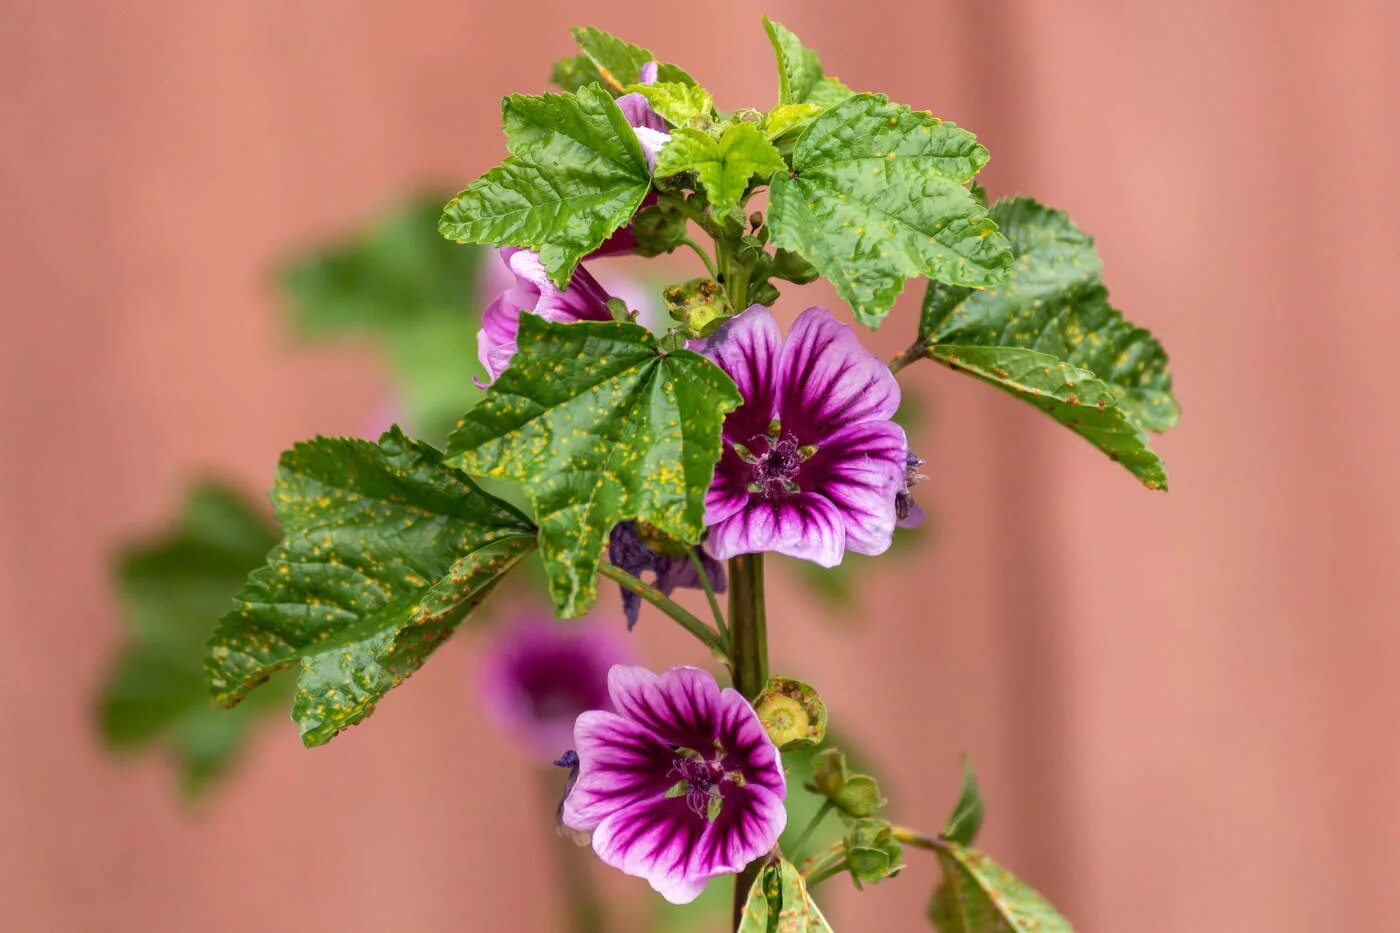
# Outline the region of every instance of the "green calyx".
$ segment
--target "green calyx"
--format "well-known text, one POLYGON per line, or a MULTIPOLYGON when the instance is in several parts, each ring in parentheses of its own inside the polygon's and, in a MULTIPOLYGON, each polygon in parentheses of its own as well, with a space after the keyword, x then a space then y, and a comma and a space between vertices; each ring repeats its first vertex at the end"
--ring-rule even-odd
POLYGON ((689 337, 698 338, 710 336, 728 319, 735 313, 720 283, 711 278, 696 278, 664 289, 662 294, 671 318, 681 325, 689 337))
POLYGON ((810 685, 789 678, 773 678, 754 704, 759 718, 770 738, 782 751, 818 745, 825 739, 828 710, 819 695, 810 685))

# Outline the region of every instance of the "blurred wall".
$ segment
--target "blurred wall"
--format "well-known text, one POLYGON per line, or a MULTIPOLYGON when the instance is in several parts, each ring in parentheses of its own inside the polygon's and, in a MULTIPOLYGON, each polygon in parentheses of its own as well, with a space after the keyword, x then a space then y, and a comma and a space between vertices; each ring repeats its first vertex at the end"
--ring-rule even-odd
MULTIPOLYGON (((991 802, 985 847, 1049 895, 1083 931, 1384 930, 1400 912, 1400 717, 1394 380, 1397 230, 1397 6, 1377 0, 1287 4, 1226 0, 1163 4, 1017 0, 823 5, 775 0, 766 8, 822 53, 829 71, 975 129, 994 154, 985 180, 994 195, 1024 190, 1065 209, 1098 238, 1116 303, 1169 347, 1185 416, 1162 443, 1173 491, 1150 494, 1085 444, 1017 402, 930 366, 909 381, 934 399, 923 446, 939 540, 872 573, 864 610, 833 629, 807 591, 779 583, 774 608, 774 663, 820 684, 841 727, 864 734, 906 822, 936 827, 957 791, 959 751, 971 750, 991 802)), ((634 38, 702 77, 724 107, 768 101, 776 81, 754 4, 490 3, 74 3, 10 0, 0 24, 0 204, 0 427, 0 925, 16 930, 551 929, 537 788, 471 703, 469 635, 384 703, 371 724, 307 753, 289 723, 270 731, 213 806, 192 815, 172 806, 168 776, 155 762, 115 766, 92 744, 90 696, 119 632, 103 558, 114 542, 162 523, 184 477, 211 466, 253 491, 267 486, 279 450, 312 433, 357 433, 384 388, 367 356, 294 351, 277 325, 265 272, 288 249, 357 222, 408 188, 467 181, 499 158, 498 97, 543 86, 550 59, 571 52, 567 26, 585 20, 634 38)), ((835 881, 823 893, 846 930, 915 930, 936 869, 915 854, 906 876, 857 896, 835 881)), ((657 663, 694 651, 653 617, 637 635, 657 663)), ((872 343, 891 353, 906 342, 919 292, 915 288, 872 343)), ((637 906, 641 883, 610 879, 637 906)))

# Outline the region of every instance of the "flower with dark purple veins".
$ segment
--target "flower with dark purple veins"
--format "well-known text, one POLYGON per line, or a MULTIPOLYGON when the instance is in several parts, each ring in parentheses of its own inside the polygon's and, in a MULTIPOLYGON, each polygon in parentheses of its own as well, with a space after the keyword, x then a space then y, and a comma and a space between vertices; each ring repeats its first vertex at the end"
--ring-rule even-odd
POLYGON ((499 632, 483 654, 478 681, 484 705, 501 731, 524 745, 528 755, 544 762, 553 761, 572 745, 574 721, 584 711, 612 709, 608 688, 608 672, 614 665, 631 659, 624 641, 610 629, 591 621, 556 621, 543 614, 527 613, 499 632))
POLYGON ((771 550, 829 567, 840 563, 846 550, 875 556, 889 548, 897 518, 897 497, 906 490, 907 448, 904 430, 890 420, 900 404, 900 388, 885 362, 863 348, 850 326, 837 322, 824 308, 810 307, 799 316, 784 342, 769 309, 757 304, 730 320, 712 337, 691 343, 734 379, 745 402, 725 419, 724 448, 705 502, 710 549, 718 559, 771 550))
POLYGON ((564 803, 563 823, 572 830, 592 833, 592 846, 603 862, 647 881, 671 903, 685 903, 695 899, 710 879, 737 871, 772 848, 786 824, 786 784, 779 754, 749 703, 733 688, 720 689, 712 675, 691 667, 676 667, 658 675, 640 667, 618 665, 609 672, 608 687, 616 712, 596 711, 581 714, 573 730, 579 773, 564 803))
POLYGON ((478 333, 478 356, 488 375, 488 383, 495 380, 507 367, 517 348, 519 316, 522 312, 534 313, 552 322, 601 321, 613 320, 606 304, 610 297, 593 276, 581 265, 576 268, 567 288, 559 289, 548 277, 537 253, 514 247, 504 247, 499 250, 500 257, 512 274, 513 280, 486 308, 482 315, 482 326, 478 333))
MULTIPOLYGON (((677 543, 671 551, 657 540, 645 541, 635 522, 623 522, 614 526, 610 535, 608 559, 611 563, 639 578, 648 570, 654 575, 652 585, 668 597, 677 588, 702 589, 702 582, 694 564, 685 553, 685 545, 677 543)), ((726 581, 723 565, 697 546, 695 550, 712 590, 717 593, 725 593, 726 581)), ((619 586, 628 629, 633 629, 639 618, 642 601, 640 596, 628 589, 619 586)))

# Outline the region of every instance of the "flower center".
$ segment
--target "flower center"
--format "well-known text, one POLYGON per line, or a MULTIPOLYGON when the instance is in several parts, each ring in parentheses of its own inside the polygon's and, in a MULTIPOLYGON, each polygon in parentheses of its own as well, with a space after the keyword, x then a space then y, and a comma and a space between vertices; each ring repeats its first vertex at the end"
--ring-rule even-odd
POLYGON ((751 438, 748 445, 732 444, 734 451, 750 468, 750 481, 747 488, 750 493, 772 500, 800 493, 801 489, 797 481, 801 467, 818 449, 812 445, 802 446, 793 432, 784 432, 779 421, 775 419, 770 425, 767 433, 751 438))
POLYGON ((682 749, 680 755, 673 760, 670 774, 679 779, 667 793, 667 797, 685 796, 688 808, 698 816, 712 821, 718 816, 723 804, 723 785, 730 782, 743 787, 744 779, 738 771, 726 771, 723 752, 718 750, 713 759, 706 759, 689 750, 682 749))

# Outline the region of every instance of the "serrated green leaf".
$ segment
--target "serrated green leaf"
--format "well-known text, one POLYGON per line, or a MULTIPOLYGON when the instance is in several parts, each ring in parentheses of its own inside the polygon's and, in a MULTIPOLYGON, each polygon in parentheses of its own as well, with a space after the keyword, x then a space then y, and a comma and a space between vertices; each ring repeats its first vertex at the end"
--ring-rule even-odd
POLYGON ((519 349, 510 366, 452 436, 448 450, 466 471, 521 483, 533 506, 540 526, 540 544, 553 599, 561 615, 574 617, 587 609, 596 597, 596 572, 603 543, 615 523, 635 518, 683 541, 697 543, 703 530, 703 502, 720 450, 720 430, 725 415, 742 401, 731 379, 705 358, 686 350, 662 351, 653 335, 639 325, 609 322, 551 323, 529 314, 520 316, 519 349))
POLYGON ((592 83, 605 83, 594 63, 586 54, 578 55, 556 60, 551 69, 550 82, 567 92, 575 92, 592 83))
POLYGON ((663 118, 674 126, 688 125, 694 118, 711 115, 713 108, 713 99, 709 92, 699 86, 677 82, 658 82, 653 84, 632 84, 625 89, 629 93, 641 93, 663 118))
POLYGON ((797 868, 785 859, 779 858, 763 868, 751 887, 736 933, 831 933, 831 928, 808 892, 805 882, 797 868))
POLYGON ((1143 428, 1160 431, 1173 427, 1179 415, 1163 348, 1149 332, 1125 321, 1109 303, 1099 275, 1101 264, 1091 239, 1072 225, 1066 216, 1027 198, 998 201, 991 214, 1011 239, 1016 261, 1004 283, 982 292, 931 284, 925 297, 920 331, 930 357, 992 383, 1041 408, 1126 467, 1149 488, 1166 488, 1165 467, 1151 447, 1143 428))
POLYGON ((769 219, 775 245, 797 251, 821 271, 866 326, 877 327, 910 277, 923 276, 967 286, 985 286, 999 281, 1012 261, 1009 243, 965 185, 987 161, 987 152, 970 133, 877 95, 863 94, 852 97, 815 118, 799 139, 792 155, 792 174, 777 173, 771 181, 769 219))
POLYGON ((941 833, 944 838, 963 845, 971 845, 981 827, 985 814, 985 802, 969 758, 964 755, 964 780, 960 795, 941 833))
POLYGON ((305 745, 319 745, 371 714, 379 699, 416 669, 535 544, 535 527, 514 508, 484 493, 467 475, 445 464, 441 452, 406 437, 395 426, 377 443, 347 438, 320 438, 297 445, 281 457, 272 498, 285 536, 251 576, 209 642, 204 674, 217 701, 232 706, 274 671, 297 663, 300 670, 293 713, 305 745))
POLYGON ((944 874, 944 882, 935 893, 929 908, 930 919, 942 933, 1064 933, 1072 930, 1070 924, 1037 892, 979 851, 952 843, 938 851, 938 858, 944 874))
POLYGON ((511 156, 467 187, 446 205, 438 228, 445 238, 460 241, 524 247, 537 251, 552 280, 564 288, 581 257, 599 247, 612 232, 629 221, 650 189, 651 177, 641 146, 618 106, 604 89, 592 84, 573 94, 513 95, 503 102, 503 120, 511 156))
POLYGON ((765 136, 770 140, 775 140, 805 126, 821 112, 823 108, 813 103, 800 103, 796 104, 780 104, 768 112, 764 119, 763 126, 765 136))
POLYGON ((176 761, 185 793, 196 797, 233 764, 253 726, 289 693, 287 682, 279 682, 265 692, 269 702, 251 703, 233 712, 218 709, 210 699, 201 668, 205 642, 249 572, 256 568, 277 538, 276 528, 233 489, 207 482, 193 489, 176 529, 164 538, 122 549, 115 576, 129 633, 98 697, 97 714, 100 733, 108 746, 119 749, 165 748, 176 761))
POLYGON ((787 167, 778 151, 752 123, 740 122, 726 125, 717 139, 700 130, 684 127, 675 130, 657 158, 655 175, 659 178, 670 177, 689 171, 695 172, 716 215, 722 216, 737 209, 751 178, 766 179, 776 172, 785 172, 787 167))
POLYGON ((820 79, 812 88, 807 98, 807 102, 824 109, 834 106, 852 96, 855 93, 838 78, 828 76, 820 79))
MULTIPOLYGON (((604 85, 619 90, 641 82, 640 74, 642 66, 657 59, 649 50, 632 44, 595 27, 575 27, 571 32, 576 41, 595 66, 604 85)), ((674 82, 691 85, 696 82, 685 71, 674 65, 658 62, 657 80, 661 82, 674 82)))
POLYGON ((476 290, 481 263, 488 258, 483 250, 463 247, 443 239, 436 229, 445 194, 414 199, 354 236, 293 258, 279 277, 287 298, 287 312, 295 332, 310 339, 365 333, 385 354, 400 396, 396 400, 413 431, 431 442, 443 442, 456 421, 481 396, 471 377, 486 375, 476 360, 476 333, 480 320, 476 290))
POLYGON ((776 57, 780 84, 779 101, 783 104, 794 104, 806 102, 809 95, 823 75, 822 65, 817 54, 802 44, 796 35, 779 23, 764 15, 763 24, 776 57))
POLYGON ((1174 426, 1179 416, 1164 349, 1151 333, 1124 320, 1122 314, 1110 304, 1100 275, 1102 264, 1091 237, 1074 226, 1064 212, 1051 209, 1028 197, 999 200, 991 209, 991 216, 1010 240, 1016 264, 997 288, 978 291, 931 284, 925 296, 920 335, 930 343, 1016 347, 1047 353, 1064 362, 1091 371, 1111 389, 1129 415, 1149 430, 1164 431, 1174 426))

